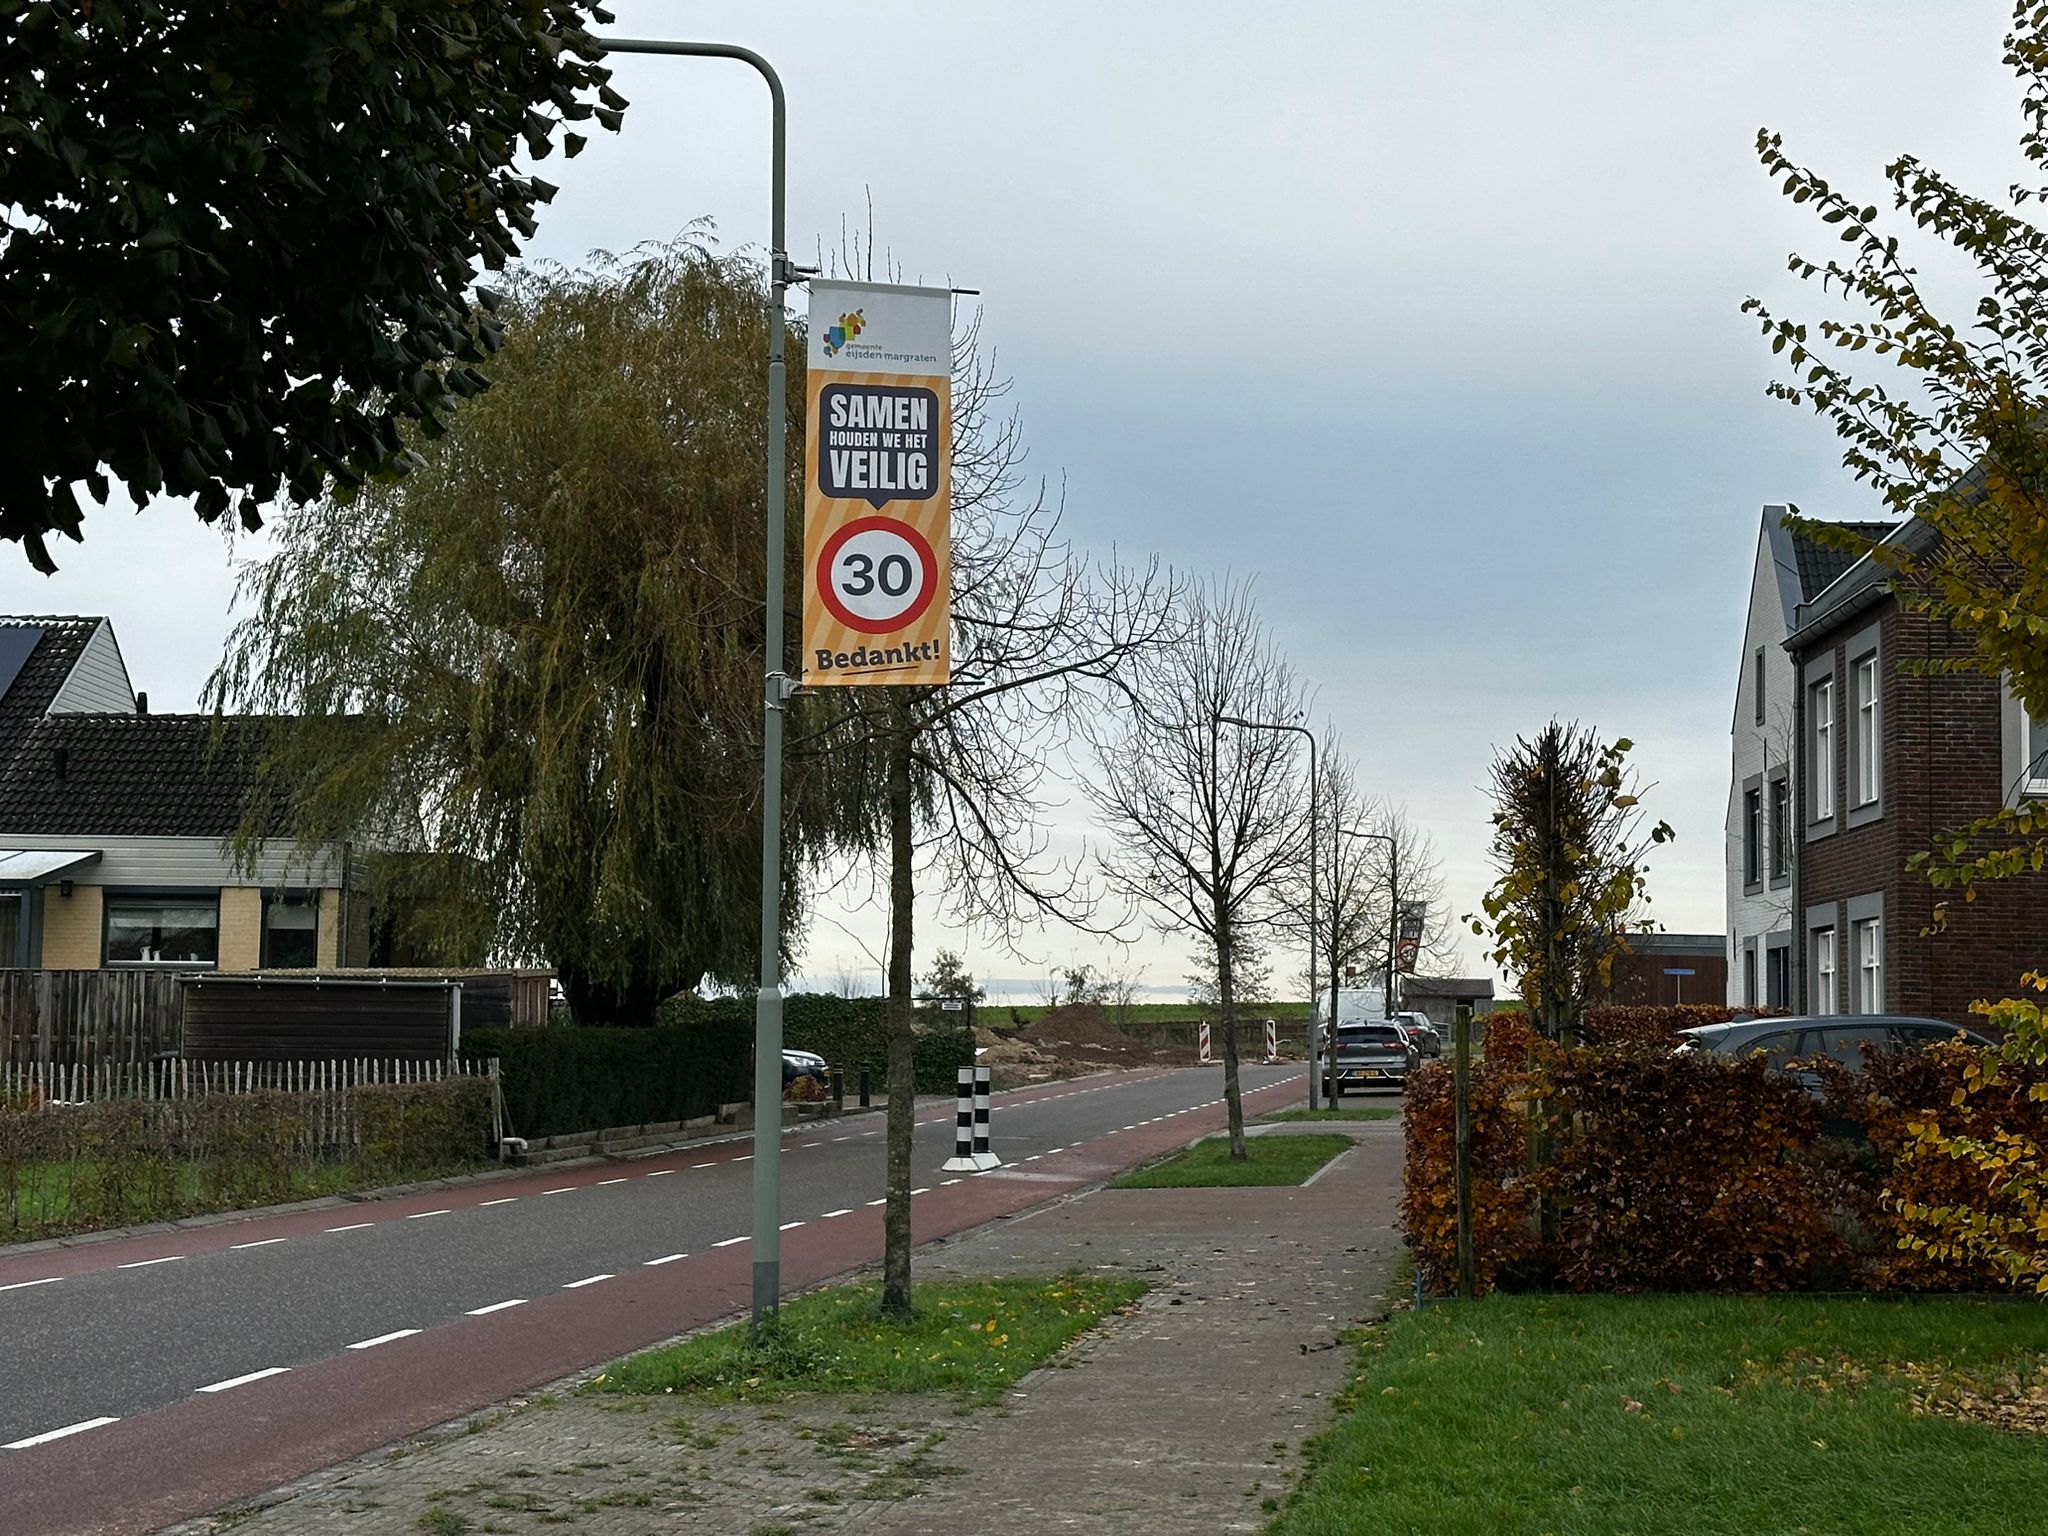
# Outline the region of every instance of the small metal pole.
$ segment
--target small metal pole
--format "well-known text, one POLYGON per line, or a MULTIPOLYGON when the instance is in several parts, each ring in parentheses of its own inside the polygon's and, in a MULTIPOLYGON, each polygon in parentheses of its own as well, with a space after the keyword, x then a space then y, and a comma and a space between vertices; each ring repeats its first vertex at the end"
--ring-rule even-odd
POLYGON ((831 1066, 829 1071, 830 1096, 834 1115, 843 1113, 845 1093, 844 1072, 841 1066, 831 1066))
POLYGON ((858 1106, 863 1109, 871 1108, 871 1080, 869 1067, 864 1066, 859 1069, 858 1078, 858 1106))
POLYGON ((1471 1004, 1461 1001, 1457 1006, 1454 1030, 1455 1179, 1458 1281, 1460 1298, 1470 1300, 1476 1295, 1472 1224, 1470 1147, 1470 1056, 1471 1004))

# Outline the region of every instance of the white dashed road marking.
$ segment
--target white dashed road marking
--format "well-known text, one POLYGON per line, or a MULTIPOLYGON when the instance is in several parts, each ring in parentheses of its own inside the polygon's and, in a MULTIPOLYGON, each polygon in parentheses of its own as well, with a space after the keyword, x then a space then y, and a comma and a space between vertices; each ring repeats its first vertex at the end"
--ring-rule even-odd
POLYGON ((524 1298, 504 1301, 470 1310, 466 1315, 473 1316, 482 1316, 487 1315, 526 1304, 524 1298))
POLYGON ((27 1449, 119 1421, 116 1416, 101 1416, 6 1444, 0 1448, 11 1451, 27 1449))
POLYGON ((154 1259, 125 1263, 115 1267, 122 1269, 132 1269, 152 1266, 182 1260, 185 1255, 175 1255, 154 1259))
POLYGON ((850 1208, 844 1208, 823 1213, 819 1219, 830 1219, 846 1215, 851 1213, 850 1208))
POLYGON ((270 1239, 259 1240, 231 1245, 231 1251, 237 1251, 263 1247, 282 1243, 288 1240, 284 1236, 270 1239))
POLYGON ((688 1257, 685 1253, 676 1253, 644 1261, 644 1267, 653 1267, 660 1266, 675 1262, 688 1257))
POLYGON ((612 1274, 598 1274, 573 1282, 566 1283, 563 1289, 576 1289, 586 1287, 613 1278, 612 1274))
POLYGON ((64 1277, 45 1277, 45 1278, 12 1283, 7 1285, 0 1285, 0 1292, 32 1287, 53 1283, 64 1277))
POLYGON ((479 1203, 479 1207, 490 1206, 495 1206, 510 1203, 516 1203, 519 1197, 501 1197, 479 1203))
POLYGON ((376 1347, 391 1342, 418 1334, 421 1330, 412 1328, 398 1330, 347 1345, 347 1349, 360 1351, 376 1347))
POLYGON ((739 1244, 748 1241, 748 1237, 743 1235, 719 1241, 711 1245, 716 1248, 722 1248, 739 1244))
POLYGON ((406 1219, 413 1220, 430 1218, 451 1213, 449 1208, 441 1208, 422 1212, 410 1213, 406 1219))
POLYGON ((237 1388, 261 1380, 287 1373, 288 1368, 278 1367, 269 1367, 195 1389, 204 1393, 217 1393, 237 1388))
POLYGON ((371 1222, 362 1222, 324 1229, 326 1233, 338 1233, 366 1229, 376 1224, 371 1222))

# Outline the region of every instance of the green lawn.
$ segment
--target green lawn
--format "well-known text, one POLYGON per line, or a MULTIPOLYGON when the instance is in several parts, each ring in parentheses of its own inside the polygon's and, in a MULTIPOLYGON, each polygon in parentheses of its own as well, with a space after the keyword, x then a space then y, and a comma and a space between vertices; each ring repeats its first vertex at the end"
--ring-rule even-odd
POLYGON ((1228 1137, 1214 1137, 1199 1142, 1159 1162, 1141 1168, 1114 1181, 1112 1188, 1128 1189, 1267 1186, 1298 1185, 1355 1143, 1345 1135, 1254 1136, 1246 1141, 1247 1158, 1243 1161, 1230 1160, 1228 1137))
POLYGON ((1946 1397, 2009 1380, 2020 1394, 2048 1389, 2048 1306, 2026 1301, 1780 1297, 1551 1297, 1434 1304, 1387 1323, 1349 1397, 1347 1416, 1315 1447, 1312 1476, 1273 1527, 1274 1536, 1421 1536, 2033 1536, 2048 1529, 2048 1439, 1914 1410, 1916 1393, 1946 1397))
POLYGON ((1261 1122, 1358 1121, 1381 1121, 1397 1118, 1400 1112, 1397 1108, 1360 1108, 1338 1109, 1291 1109, 1269 1113, 1259 1117, 1261 1122))
POLYGON ((797 1392, 876 1393, 950 1391, 993 1397, 1110 1313, 1135 1302, 1148 1289, 1144 1282, 1121 1277, 1071 1273, 1054 1277, 918 1284, 914 1291, 916 1315, 905 1324, 883 1319, 878 1312, 878 1288, 871 1284, 837 1286, 786 1302, 769 1336, 757 1346, 746 1324, 735 1325, 616 1363, 591 1383, 599 1391, 635 1393, 692 1393, 711 1400, 766 1400, 797 1392))

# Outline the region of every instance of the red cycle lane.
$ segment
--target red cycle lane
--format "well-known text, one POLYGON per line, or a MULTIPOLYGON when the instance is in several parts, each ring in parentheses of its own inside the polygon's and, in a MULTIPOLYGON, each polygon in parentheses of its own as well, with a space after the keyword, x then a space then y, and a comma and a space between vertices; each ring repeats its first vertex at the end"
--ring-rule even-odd
MULTIPOLYGON (((369 1349, 341 1353, 273 1376, 0 1457, 0 1530, 10 1536, 136 1536, 259 1494, 280 1484, 683 1332, 736 1315, 751 1301, 751 1246, 742 1242, 571 1290, 558 1290, 369 1349)), ((1223 1125, 1225 1108, 1215 1104, 1083 1142, 1016 1166, 932 1186, 913 1203, 913 1240, 922 1244, 1044 1203, 1223 1125)), ((847 1215, 810 1221, 782 1234, 782 1277, 785 1290, 802 1289, 879 1261, 882 1247, 881 1210, 866 1206, 847 1215)), ((1300 1078, 1245 1093, 1247 1111, 1271 1111, 1302 1095, 1300 1078)))

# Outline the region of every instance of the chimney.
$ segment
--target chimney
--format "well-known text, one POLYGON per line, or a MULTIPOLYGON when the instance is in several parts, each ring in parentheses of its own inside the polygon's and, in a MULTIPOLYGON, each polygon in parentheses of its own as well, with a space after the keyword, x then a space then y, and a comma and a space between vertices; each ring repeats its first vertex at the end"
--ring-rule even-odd
POLYGON ((149 715, 149 699, 146 691, 138 691, 135 696, 135 712, 139 715, 149 715))
POLYGON ((61 782, 67 778, 68 754, 68 748, 59 745, 53 752, 53 764, 55 780, 61 782))

